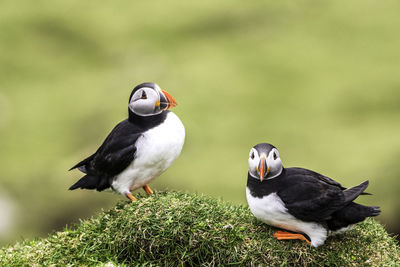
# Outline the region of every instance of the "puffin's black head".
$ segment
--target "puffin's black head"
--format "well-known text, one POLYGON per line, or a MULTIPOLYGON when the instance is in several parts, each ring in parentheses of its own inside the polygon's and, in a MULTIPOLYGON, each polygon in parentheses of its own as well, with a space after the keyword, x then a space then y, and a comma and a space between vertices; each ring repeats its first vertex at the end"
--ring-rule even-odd
POLYGON ((281 160, 279 156, 279 152, 273 145, 266 143, 258 144, 251 149, 249 155, 249 172, 252 177, 256 179, 260 179, 260 181, 267 179, 273 178, 281 174, 283 168, 281 160))
POLYGON ((176 106, 177 104, 173 97, 163 90, 155 83, 143 83, 138 85, 133 89, 129 99, 129 113, 133 113, 140 116, 150 116, 159 114, 163 111, 176 106))

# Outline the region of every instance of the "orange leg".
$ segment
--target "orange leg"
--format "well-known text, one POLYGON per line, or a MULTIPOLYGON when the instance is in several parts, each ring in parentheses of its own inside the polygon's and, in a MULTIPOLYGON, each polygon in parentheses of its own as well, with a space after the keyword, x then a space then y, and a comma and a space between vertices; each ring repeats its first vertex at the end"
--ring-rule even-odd
POLYGON ((278 231, 272 235, 279 240, 297 239, 303 240, 307 242, 310 246, 311 243, 310 242, 304 235, 300 234, 287 232, 281 231, 278 231))
POLYGON ((151 188, 150 188, 147 184, 143 186, 143 188, 147 194, 153 194, 153 192, 151 188))
POLYGON ((137 199, 130 193, 126 193, 126 197, 130 199, 132 202, 137 201, 137 199))

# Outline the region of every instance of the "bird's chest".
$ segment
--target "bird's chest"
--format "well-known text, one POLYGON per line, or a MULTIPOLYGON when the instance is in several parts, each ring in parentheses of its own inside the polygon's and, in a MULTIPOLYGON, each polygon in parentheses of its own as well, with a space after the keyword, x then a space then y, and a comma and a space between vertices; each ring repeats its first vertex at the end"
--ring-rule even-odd
POLYGON ((293 216, 288 213, 286 207, 282 201, 276 193, 271 193, 261 198, 255 197, 252 196, 249 189, 247 187, 246 191, 246 195, 250 210, 256 218, 268 224, 278 227, 285 223, 289 220, 293 219, 293 216))
POLYGON ((185 137, 185 130, 183 125, 177 116, 171 112, 163 123, 143 133, 141 137, 138 138, 136 145, 135 159, 116 179, 120 183, 129 183, 129 188, 133 190, 149 182, 166 170, 179 155, 183 146, 185 137))
POLYGON ((171 112, 164 123, 144 133, 137 141, 137 149, 133 166, 139 168, 157 171, 163 171, 170 166, 173 161, 179 156, 184 142, 185 134, 184 127, 178 118, 171 112))

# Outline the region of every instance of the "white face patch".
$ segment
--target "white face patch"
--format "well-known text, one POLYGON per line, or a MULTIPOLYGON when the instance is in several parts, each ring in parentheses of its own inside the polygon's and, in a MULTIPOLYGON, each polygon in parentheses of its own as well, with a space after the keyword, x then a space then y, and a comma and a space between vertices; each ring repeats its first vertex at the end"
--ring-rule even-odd
POLYGON ((259 179, 258 170, 257 170, 260 160, 260 158, 257 150, 253 148, 250 150, 248 162, 249 164, 249 173, 255 178, 259 179))
POLYGON ((267 164, 267 165, 270 169, 270 171, 266 179, 271 179, 276 177, 280 175, 282 171, 283 168, 281 160, 279 156, 279 153, 277 149, 275 148, 273 148, 270 152, 266 160, 267 164))
POLYGON ((267 168, 269 168, 269 172, 265 179, 271 179, 276 177, 280 175, 283 169, 282 163, 279 154, 278 149, 274 148, 270 151, 268 155, 263 154, 259 156, 259 152, 254 148, 250 150, 248 162, 249 164, 249 172, 253 178, 258 179, 259 179, 260 174, 259 173, 258 167, 260 163, 260 160, 261 156, 264 156, 266 160, 267 168))
POLYGON ((160 99, 160 95, 158 91, 154 89, 148 87, 144 87, 139 89, 135 92, 130 100, 129 107, 132 112, 138 115, 143 116, 149 116, 158 114, 162 112, 159 105, 160 99))

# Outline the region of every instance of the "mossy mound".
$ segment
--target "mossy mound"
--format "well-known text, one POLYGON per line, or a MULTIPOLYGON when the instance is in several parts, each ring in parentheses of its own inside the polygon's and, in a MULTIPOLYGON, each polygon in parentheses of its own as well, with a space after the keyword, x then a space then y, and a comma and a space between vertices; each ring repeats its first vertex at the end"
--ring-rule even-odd
POLYGON ((117 204, 115 208, 100 214, 96 217, 82 222, 76 226, 51 235, 47 238, 21 242, 9 247, 5 247, 0 250, 0 266, 49 265, 133 265, 137 264, 154 265, 245 265, 258 264, 279 265, 283 264, 318 265, 400 265, 399 248, 394 238, 387 234, 383 226, 371 219, 360 224, 346 234, 329 238, 324 245, 318 248, 312 248, 302 241, 278 241, 271 236, 275 229, 257 221, 246 206, 232 205, 217 199, 198 195, 175 192, 163 192, 147 197, 142 197, 135 203, 123 202, 117 204))

